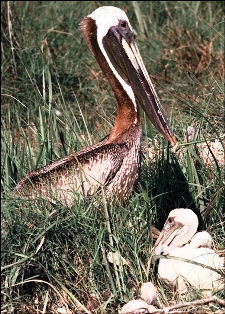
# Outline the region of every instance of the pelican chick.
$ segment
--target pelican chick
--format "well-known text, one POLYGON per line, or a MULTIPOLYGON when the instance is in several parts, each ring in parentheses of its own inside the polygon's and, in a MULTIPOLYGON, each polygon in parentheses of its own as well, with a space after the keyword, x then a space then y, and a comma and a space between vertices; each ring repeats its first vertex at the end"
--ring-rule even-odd
POLYGON ((141 299, 142 299, 150 305, 155 303, 157 299, 157 290, 153 284, 151 283, 153 282, 145 282, 147 283, 143 283, 141 287, 141 299))
POLYGON ((157 290, 154 285, 150 282, 147 282, 142 284, 141 289, 141 299, 133 300, 130 301, 121 308, 120 314, 131 313, 153 313, 157 311, 157 308, 151 304, 155 304, 157 299, 157 290))
POLYGON ((190 209, 179 208, 171 211, 166 221, 162 231, 155 245, 155 254, 158 255, 162 254, 172 257, 168 259, 164 258, 160 258, 158 269, 158 276, 172 287, 177 287, 179 293, 182 294, 187 291, 189 285, 201 290, 205 296, 210 296, 214 292, 224 288, 224 283, 222 277, 218 271, 224 269, 224 260, 212 248, 212 238, 210 234, 205 231, 197 233, 198 221, 197 215, 190 209), (187 261, 171 258, 174 257, 181 258, 187 261), (201 265, 194 264, 196 263, 201 264, 201 265))
POLYGON ((153 305, 149 305, 148 303, 143 300, 139 299, 135 300, 132 300, 128 302, 128 303, 124 305, 119 313, 122 314, 136 314, 153 313, 157 310, 153 305))

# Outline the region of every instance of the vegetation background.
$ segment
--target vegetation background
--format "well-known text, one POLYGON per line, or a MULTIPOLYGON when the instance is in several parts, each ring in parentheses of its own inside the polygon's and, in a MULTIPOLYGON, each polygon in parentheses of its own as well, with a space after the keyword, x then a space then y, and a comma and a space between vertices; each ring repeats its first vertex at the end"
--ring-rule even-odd
MULTIPOLYGON (((202 214, 201 227, 212 233, 216 250, 224 255, 224 162, 220 163, 209 143, 216 140, 221 145, 224 135, 224 2, 220 1, 106 1, 2 1, 1 6, 2 106, 1 110, 2 138, 1 162, 2 212, 2 239, 1 246, 2 278, 2 313, 57 313, 57 308, 70 310, 74 313, 89 312, 103 313, 117 311, 127 301, 139 295, 141 282, 152 281, 159 287, 158 303, 160 307, 179 302, 179 296, 158 279, 151 254, 153 239, 151 225, 161 229, 170 210, 177 207, 188 207, 202 214), (127 14, 133 27, 142 57, 179 141, 180 148, 177 154, 173 153, 166 142, 143 116, 143 142, 142 171, 139 185, 125 206, 116 205, 112 208, 107 204, 100 210, 94 206, 94 200, 80 200, 69 210, 58 203, 54 208, 46 201, 41 200, 33 201, 13 199, 10 193, 17 182, 29 172, 81 148, 99 141, 108 135, 114 123, 117 106, 109 85, 83 39, 78 26, 82 18, 101 5, 112 5, 123 9, 127 14), (116 266, 107 260, 107 251, 124 257, 130 264, 116 266), (186 135, 191 126, 195 131, 194 137, 189 141, 186 135), (203 148, 208 148, 210 159, 204 159, 203 148)), ((221 312, 218 304, 196 308, 204 313, 221 312)), ((192 290, 181 300, 189 301, 200 297, 200 291, 192 290)), ((218 292, 218 296, 224 298, 224 292, 218 292)))

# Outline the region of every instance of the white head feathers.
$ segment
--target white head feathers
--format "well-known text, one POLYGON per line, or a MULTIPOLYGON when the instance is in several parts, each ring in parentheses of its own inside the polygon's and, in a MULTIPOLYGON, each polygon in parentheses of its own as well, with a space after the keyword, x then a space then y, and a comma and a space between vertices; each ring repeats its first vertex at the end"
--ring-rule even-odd
POLYGON ((122 20, 126 20, 131 30, 132 30, 130 23, 127 16, 124 11, 116 7, 110 6, 104 6, 98 8, 89 15, 89 17, 90 17, 96 21, 96 24, 98 28, 98 32, 97 37, 98 35, 98 41, 103 39, 103 38, 107 33, 110 28, 110 27, 118 25, 119 21, 122 20))

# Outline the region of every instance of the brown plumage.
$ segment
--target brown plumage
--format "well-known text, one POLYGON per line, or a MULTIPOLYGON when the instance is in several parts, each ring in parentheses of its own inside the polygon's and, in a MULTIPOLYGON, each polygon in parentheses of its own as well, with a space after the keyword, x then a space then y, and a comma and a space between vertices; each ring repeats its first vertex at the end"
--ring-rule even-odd
POLYGON ((39 196, 48 199, 53 202, 55 198, 68 206, 72 206, 77 194, 85 196, 94 194, 104 187, 108 198, 111 194, 115 198, 122 200, 128 196, 128 192, 132 189, 134 183, 138 176, 140 143, 140 134, 141 130, 140 124, 124 134, 124 140, 120 141, 111 141, 106 140, 95 145, 86 148, 56 161, 51 164, 30 173, 18 183, 13 192, 24 197, 28 196, 34 198, 39 196))
POLYGON ((98 192, 103 188, 108 199, 126 200, 129 195, 138 176, 140 164, 140 148, 141 126, 140 117, 137 103, 141 104, 149 117, 160 132, 166 136, 171 143, 175 145, 175 138, 166 121, 156 94, 134 41, 130 23, 124 12, 118 8, 110 7, 101 7, 88 16, 84 18, 80 25, 81 30, 93 54, 111 86, 118 104, 118 113, 115 125, 108 138, 97 144, 85 148, 77 152, 58 160, 47 166, 31 172, 17 184, 13 193, 22 197, 42 197, 53 201, 58 200, 68 206, 72 206, 77 195, 87 196, 98 192))

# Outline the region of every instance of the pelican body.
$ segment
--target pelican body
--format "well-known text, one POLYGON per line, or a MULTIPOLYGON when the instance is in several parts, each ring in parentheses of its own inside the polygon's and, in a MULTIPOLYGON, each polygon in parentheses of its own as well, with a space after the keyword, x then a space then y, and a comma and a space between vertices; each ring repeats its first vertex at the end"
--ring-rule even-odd
POLYGON ((124 11, 116 7, 106 6, 97 9, 88 16, 84 18, 80 24, 80 28, 89 47, 112 88, 118 105, 118 113, 115 125, 108 138, 101 142, 78 151, 30 173, 18 183, 14 190, 14 194, 24 197, 30 197, 34 198, 39 196, 53 201, 58 200, 68 206, 72 206, 77 194, 87 196, 98 192, 103 188, 107 198, 122 201, 127 199, 138 177, 140 165, 140 140, 142 130, 138 105, 141 105, 149 118, 157 129, 169 140, 172 145, 176 144, 175 137, 169 126, 162 109, 159 100, 136 45, 131 25, 124 11))
POLYGON ((208 296, 212 295, 213 292, 224 288, 224 281, 221 275, 216 271, 224 269, 224 259, 217 254, 212 248, 212 237, 207 231, 197 232, 198 222, 197 215, 190 209, 179 208, 171 211, 160 235, 155 245, 155 255, 163 254, 172 257, 167 259, 161 258, 159 262, 158 271, 159 277, 171 286, 177 288, 180 294, 186 293, 190 285, 202 291, 203 295, 208 296))

